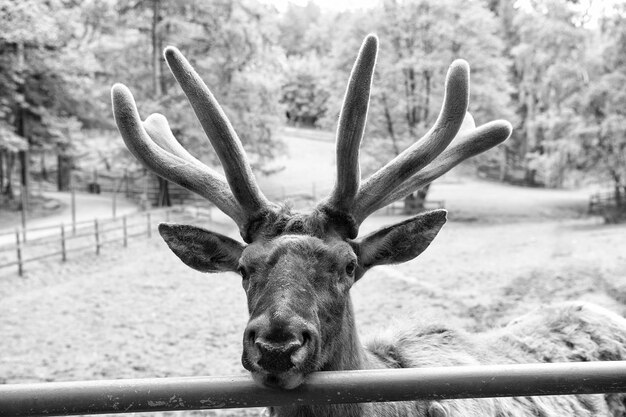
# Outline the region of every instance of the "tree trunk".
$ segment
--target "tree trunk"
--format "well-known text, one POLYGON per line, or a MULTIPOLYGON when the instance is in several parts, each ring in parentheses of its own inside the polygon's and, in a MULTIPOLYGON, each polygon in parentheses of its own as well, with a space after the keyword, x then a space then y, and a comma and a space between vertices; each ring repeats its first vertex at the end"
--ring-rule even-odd
POLYGON ((386 95, 382 93, 382 98, 381 98, 383 105, 384 110, 384 114, 386 122, 387 131, 392 141, 392 145, 396 156, 400 154, 400 150, 398 145, 393 122, 389 109, 386 95))
POLYGON ((501 149, 501 158, 500 162, 499 179, 500 182, 504 182, 508 176, 508 155, 507 148, 503 146, 501 149))
POLYGON ((421 188, 416 192, 411 194, 405 198, 404 203, 404 214, 416 214, 421 212, 425 210, 425 204, 426 200, 429 190, 431 184, 427 184, 427 185, 421 188))
POLYGON ((171 206, 171 201, 169 191, 169 182, 161 177, 157 177, 159 186, 159 192, 157 204, 160 207, 167 207, 171 206))
POLYGON ((22 210, 27 211, 29 202, 29 164, 29 155, 28 151, 19 151, 18 155, 20 162, 20 175, 21 193, 23 193, 21 200, 22 206, 22 210))
POLYGON ((0 194, 4 188, 4 182, 5 178, 4 169, 4 164, 6 152, 5 150, 0 150, 0 194))
POLYGON ((47 181, 48 179, 47 171, 45 163, 45 154, 43 151, 40 156, 41 174, 41 180, 43 181, 47 181))
MULTIPOLYGON (((158 26, 161 20, 160 11, 161 13, 161 0, 152 0, 152 10, 153 12, 151 28, 152 64, 153 91, 155 98, 159 99, 164 94, 164 80, 162 76, 162 59, 161 54, 162 40, 158 32, 158 26)), ((157 176, 159 189, 157 204, 160 207, 167 206, 171 206, 169 191, 169 181, 157 176)))
POLYGON ((156 98, 160 97, 162 93, 161 84, 161 68, 160 39, 157 32, 157 27, 161 19, 160 16, 160 12, 161 0, 152 0, 152 9, 153 13, 151 27, 152 62, 152 69, 153 75, 152 79, 153 85, 153 91, 156 98))
POLYGON ((6 169, 6 185, 2 193, 10 200, 14 200, 14 193, 12 183, 12 175, 14 167, 15 161, 15 153, 9 151, 6 155, 6 162, 7 160, 6 169))
POLYGON ((620 208, 624 205, 625 201, 624 201, 626 196, 623 195, 622 190, 621 182, 619 176, 614 174, 614 194, 615 202, 617 207, 620 208))
POLYGON ((410 137, 415 135, 416 117, 417 107, 414 93, 415 91, 414 70, 411 68, 406 68, 402 71, 404 76, 405 104, 405 117, 410 137))
POLYGON ((431 74, 427 71, 423 71, 423 75, 425 83, 424 104, 422 120, 427 123, 430 114, 429 111, 430 104, 431 88, 431 74))
POLYGON ((71 171, 73 163, 71 156, 59 154, 57 157, 57 191, 69 191, 71 186, 71 171))

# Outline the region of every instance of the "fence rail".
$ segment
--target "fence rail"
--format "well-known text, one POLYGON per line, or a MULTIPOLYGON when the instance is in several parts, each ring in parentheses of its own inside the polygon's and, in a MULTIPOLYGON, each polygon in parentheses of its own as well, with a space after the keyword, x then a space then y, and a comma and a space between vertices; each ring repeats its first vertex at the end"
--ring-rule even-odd
MULTIPOLYGON (((16 237, 12 242, 0 245, 0 269, 12 267, 17 267, 18 275, 23 276, 25 265, 45 259, 56 258, 65 263, 72 253, 92 251, 98 254, 105 245, 120 244, 126 248, 128 242, 128 238, 142 236, 151 237, 152 229, 159 220, 169 221, 173 212, 183 212, 183 207, 169 207, 108 219, 96 219, 67 225, 63 224, 26 230, 30 234, 35 231, 46 233, 38 237, 24 241, 26 232, 20 228, 10 233, 16 237)), ((210 216, 210 209, 198 206, 194 207, 195 217, 210 216)))
POLYGON ((294 390, 278 390, 257 386, 249 376, 166 378, 64 382, 0 385, 0 416, 41 416, 145 412, 296 405, 323 405, 345 403, 376 402, 473 398, 626 392, 626 361, 605 362, 497 365, 331 372, 319 372, 311 375, 306 384, 294 390))

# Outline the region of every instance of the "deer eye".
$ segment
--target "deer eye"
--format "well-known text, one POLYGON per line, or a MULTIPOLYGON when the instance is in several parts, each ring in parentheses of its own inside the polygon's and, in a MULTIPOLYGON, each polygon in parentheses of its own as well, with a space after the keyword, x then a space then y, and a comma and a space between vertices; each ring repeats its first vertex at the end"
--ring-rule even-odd
POLYGON ((350 276, 353 276, 356 269, 356 261, 353 260, 349 262, 346 267, 346 274, 350 276))
POLYGON ((238 272, 244 280, 247 280, 249 277, 248 272, 245 267, 241 266, 239 266, 237 270, 238 272))

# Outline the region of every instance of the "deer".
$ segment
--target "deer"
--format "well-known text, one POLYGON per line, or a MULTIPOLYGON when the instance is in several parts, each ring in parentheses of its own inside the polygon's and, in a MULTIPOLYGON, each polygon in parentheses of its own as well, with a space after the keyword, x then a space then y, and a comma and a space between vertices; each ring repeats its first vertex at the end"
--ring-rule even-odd
MULTIPOLYGON (((111 87, 114 118, 127 148, 147 169, 207 199, 236 223, 242 241, 193 225, 160 223, 159 233, 176 256, 189 267, 205 273, 238 272, 247 298, 249 320, 243 333, 242 365, 259 385, 287 391, 305 384, 308 376, 318 371, 538 362, 557 362, 626 359, 626 319, 614 313, 591 304, 568 302, 531 312, 502 328, 474 334, 442 324, 415 325, 362 344, 357 333, 349 290, 374 266, 409 262, 427 249, 446 221, 447 211, 440 209, 424 212, 360 237, 358 232, 363 221, 374 212, 432 182, 461 162, 504 142, 512 132, 511 123, 499 119, 476 127, 469 113, 469 65, 463 60, 455 60, 448 69, 442 107, 435 124, 424 136, 362 182, 359 163, 359 150, 365 127, 378 48, 378 37, 369 34, 363 41, 348 82, 338 122, 336 138, 336 179, 331 193, 308 211, 296 211, 286 204, 270 202, 260 190, 238 136, 210 90, 179 50, 170 46, 164 52, 166 62, 188 98, 224 169, 223 175, 192 156, 174 136, 164 115, 154 113, 142 121, 130 90, 120 83, 111 87)), ((614 394, 482 399, 269 407, 265 416, 499 416, 625 416, 624 397, 614 394)))

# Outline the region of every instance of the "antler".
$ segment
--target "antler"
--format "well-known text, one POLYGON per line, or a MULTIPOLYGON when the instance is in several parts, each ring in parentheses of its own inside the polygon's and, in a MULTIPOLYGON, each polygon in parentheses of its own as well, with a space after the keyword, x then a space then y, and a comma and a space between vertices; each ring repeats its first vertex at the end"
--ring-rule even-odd
POLYGON ((213 146, 221 162, 225 172, 225 177, 205 165, 188 153, 175 138, 164 116, 157 114, 150 115, 145 122, 141 122, 132 94, 124 85, 116 84, 112 89, 112 100, 115 119, 121 134, 128 148, 135 157, 158 175, 182 186, 213 202, 221 210, 232 218, 239 226, 242 235, 246 240, 246 229, 251 219, 269 209, 271 205, 259 189, 244 152, 241 142, 221 108, 208 88, 188 62, 176 48, 168 47, 165 51, 165 58, 172 72, 184 91, 213 146))
POLYGON ((360 185, 359 150, 367 117, 371 86, 378 49, 378 39, 372 35, 368 35, 364 40, 353 68, 345 95, 337 129, 336 152, 336 160, 337 172, 336 183, 327 204, 341 211, 350 211, 360 185))
MULTIPOLYGON (((445 173, 462 161, 495 146, 508 138, 511 132, 511 124, 502 120, 493 122, 462 132, 452 146, 446 149, 457 135, 466 115, 469 97, 469 66, 464 60, 455 60, 450 67, 446 79, 444 103, 435 125, 428 133, 361 184, 359 164, 359 149, 367 116, 371 86, 379 41, 371 34, 364 41, 352 71, 346 92, 337 131, 337 176, 335 185, 329 197, 318 205, 318 209, 337 212, 352 220, 348 226, 347 237, 356 238, 361 222, 373 212, 427 184, 445 173)), ((248 228, 251 221, 274 208, 259 189, 240 141, 223 111, 208 88, 188 62, 176 48, 168 47, 165 51, 165 58, 173 74, 183 89, 224 167, 225 177, 205 165, 188 153, 175 138, 165 117, 159 114, 151 114, 145 122, 141 122, 132 94, 124 85, 117 84, 111 89, 115 120, 126 145, 136 158, 158 175, 182 186, 208 199, 237 223, 244 240, 249 241, 248 228)))
POLYGON ((458 133, 467 112, 469 97, 469 65, 463 60, 457 60, 452 63, 447 73, 444 100, 441 111, 433 127, 419 140, 371 176, 359 188, 360 176, 358 164, 358 150, 366 117, 373 70, 376 61, 377 41, 376 36, 370 35, 365 38, 350 77, 340 118, 337 134, 337 178, 335 187, 328 200, 320 204, 319 208, 336 210, 348 214, 354 221, 349 234, 351 238, 357 237, 359 224, 373 212, 407 195, 437 178, 465 159, 485 151, 507 139, 511 132, 511 125, 503 120, 492 122, 463 134, 451 148, 445 150, 458 133))

